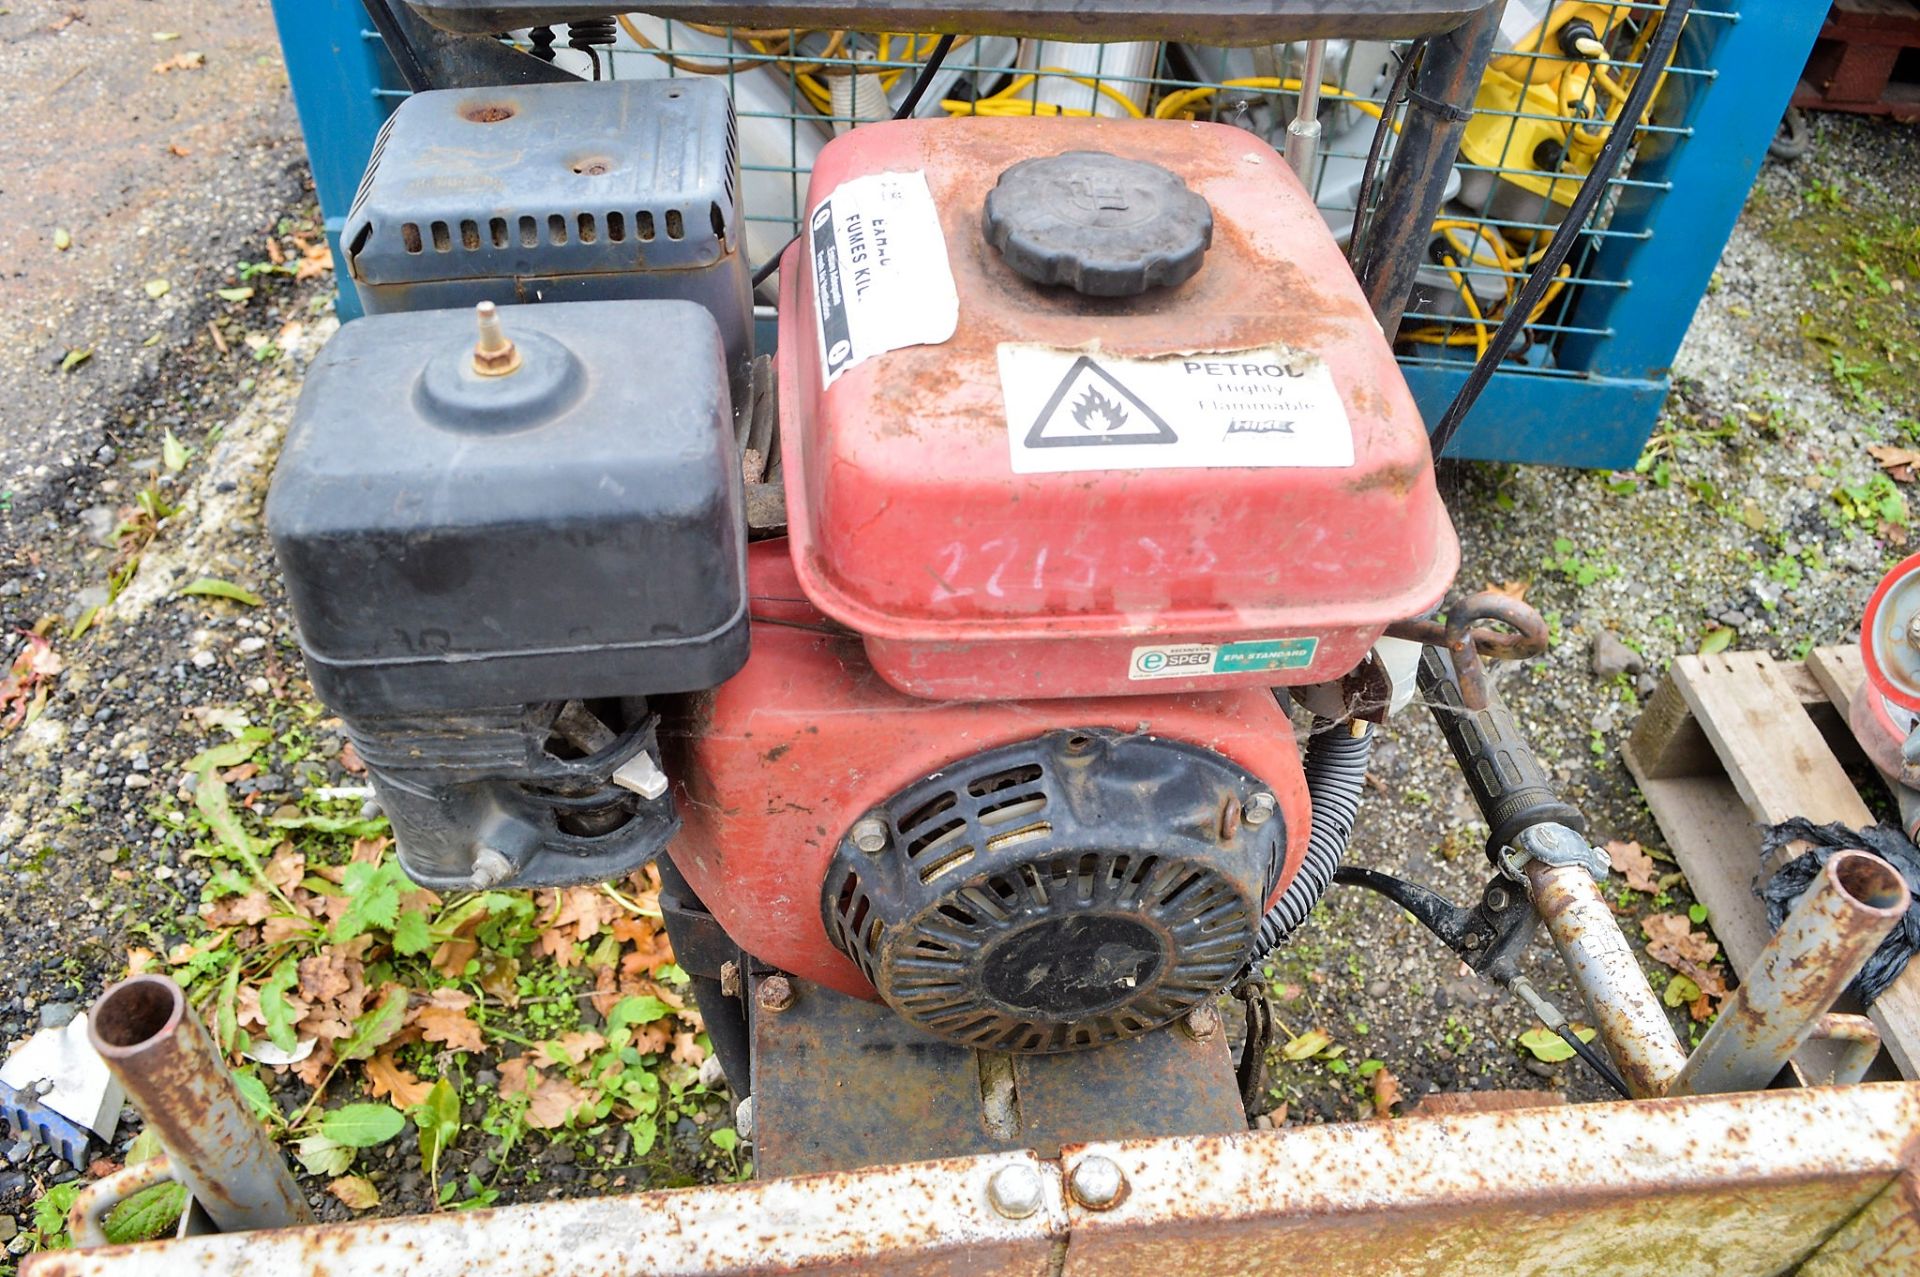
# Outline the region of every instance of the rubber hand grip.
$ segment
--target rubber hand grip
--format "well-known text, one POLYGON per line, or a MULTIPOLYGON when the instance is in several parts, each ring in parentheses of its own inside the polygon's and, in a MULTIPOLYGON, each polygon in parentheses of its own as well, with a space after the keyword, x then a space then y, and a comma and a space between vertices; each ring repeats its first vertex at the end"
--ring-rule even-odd
POLYGON ((1467 781, 1470 790, 1491 831, 1487 846, 1488 856, 1498 864, 1499 854, 1524 830, 1538 824, 1559 823, 1584 835, 1587 821, 1579 810, 1561 799, 1494 688, 1488 687, 1486 710, 1467 710, 1449 653, 1431 646, 1422 650, 1418 684, 1467 781))

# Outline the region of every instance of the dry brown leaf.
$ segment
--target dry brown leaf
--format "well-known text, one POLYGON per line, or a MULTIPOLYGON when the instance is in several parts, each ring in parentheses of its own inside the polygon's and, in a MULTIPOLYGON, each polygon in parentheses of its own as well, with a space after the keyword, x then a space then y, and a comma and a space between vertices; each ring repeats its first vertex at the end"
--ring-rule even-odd
POLYGON ((153 951, 139 946, 127 949, 127 972, 129 976, 141 974, 159 965, 159 956, 153 951))
POLYGON ((700 1046, 695 1031, 673 1033, 673 1045, 670 1058, 674 1062, 696 1067, 703 1062, 707 1054, 706 1050, 700 1046))
POLYGON ((1886 473, 1897 481, 1903 483, 1915 482, 1916 467, 1920 467, 1920 450, 1890 445, 1870 445, 1867 450, 1886 473))
POLYGON ((481 961, 478 978, 481 989, 489 996, 498 1000, 511 1009, 519 1006, 519 993, 516 980, 520 969, 517 959, 491 952, 481 961))
POLYGON ((559 930, 546 930, 541 935, 535 950, 539 955, 550 959, 563 970, 579 965, 581 960, 576 944, 568 934, 559 930))
POLYGON ((1524 601, 1532 581, 1516 581, 1510 580, 1497 584, 1490 582, 1486 585, 1486 592, 1502 595, 1517 601, 1524 601))
POLYGON ((153 73, 164 74, 171 72, 203 69, 206 60, 204 53, 196 51, 188 51, 153 65, 153 73))
POLYGON ((391 839, 384 837, 366 837, 355 840, 349 859, 351 863, 363 863, 378 866, 381 862, 391 839))
POLYGON ((1402 1102, 1403 1095, 1399 1080, 1391 1071, 1383 1067, 1372 1076, 1371 1089, 1373 1115, 1377 1118, 1391 1118, 1396 1105, 1402 1102))
POLYGON ((595 991, 590 998, 590 1004, 601 1017, 607 1016, 622 998, 619 979, 612 967, 598 968, 595 974, 595 991))
POLYGON ((457 979, 463 977, 467 963, 479 953, 479 945, 474 941, 455 937, 443 942, 435 949, 431 962, 433 969, 446 978, 457 979))
POLYGON ((1669 953, 1696 963, 1709 963, 1718 955, 1719 947, 1705 932, 1693 930, 1690 920, 1683 915, 1668 913, 1657 913, 1642 919, 1641 928, 1649 942, 1648 951, 1663 962, 1668 961, 1661 953, 1669 953))
POLYGON ((192 153, 190 149, 177 143, 168 145, 168 152, 177 157, 187 157, 192 153))
POLYGON ((292 893, 306 875, 306 857, 288 844, 282 844, 271 856, 264 868, 264 877, 283 892, 292 893))
POLYGON ((272 946, 308 934, 313 930, 314 924, 310 919, 284 914, 278 914, 265 920, 261 926, 261 938, 263 943, 272 946))
POLYGON ((523 1055, 501 1060, 497 1070, 500 1076, 498 1089, 502 1098, 509 1099, 529 1094, 539 1079, 539 1072, 530 1056, 523 1055))
POLYGON ((378 1191, 369 1179, 363 1176, 347 1176, 331 1180, 327 1187, 329 1192, 350 1209, 357 1211, 369 1210, 381 1204, 378 1191))
POLYGON ((592 1097, 578 1085, 562 1077, 540 1076, 533 1089, 526 1117, 527 1125, 533 1129, 550 1130, 564 1126, 592 1102, 592 1097))
POLYGON ((590 1031, 579 1031, 566 1034, 544 1045, 554 1047, 570 1064, 577 1066, 606 1045, 606 1039, 600 1034, 590 1031))
POLYGON ((1624 876, 1628 886, 1634 890, 1650 895, 1657 894, 1660 889, 1655 876, 1655 860, 1645 852, 1637 841, 1609 841, 1606 848, 1612 867, 1624 876))
POLYGON ((426 1040, 441 1043, 453 1050, 478 1052, 484 1048, 484 1042, 479 1026, 467 1016, 466 1010, 472 1003, 471 996, 457 990, 437 989, 431 994, 427 1004, 417 1009, 413 1018, 426 1040))
POLYGON ((298 964, 299 988, 308 1000, 317 1004, 336 1003, 349 993, 354 983, 354 973, 350 972, 348 960, 333 951, 302 958, 298 964))
POLYGON ((432 1086, 399 1066, 390 1051, 381 1050, 365 1063, 364 1070, 373 1097, 387 1097, 395 1107, 404 1110, 414 1107, 424 1102, 432 1086))
POLYGON ((338 760, 343 770, 352 775, 358 776, 366 773, 366 764, 361 759, 353 742, 349 739, 343 746, 338 755, 338 760))
POLYGON ((315 1049, 307 1058, 291 1066, 291 1072, 310 1088, 317 1089, 332 1070, 334 1062, 334 1053, 330 1042, 322 1040, 317 1042, 315 1049))
MULTIPOLYGON (((301 259, 296 268, 295 277, 296 281, 302 281, 332 272, 333 266, 331 253, 325 242, 302 246, 301 259)), ((294 237, 295 244, 301 244, 300 237, 294 237)))
POLYGON ((575 931, 574 939, 584 943, 593 939, 619 911, 618 906, 595 887, 566 888, 560 892, 560 907, 557 917, 548 925, 554 930, 564 930, 570 927, 575 931))

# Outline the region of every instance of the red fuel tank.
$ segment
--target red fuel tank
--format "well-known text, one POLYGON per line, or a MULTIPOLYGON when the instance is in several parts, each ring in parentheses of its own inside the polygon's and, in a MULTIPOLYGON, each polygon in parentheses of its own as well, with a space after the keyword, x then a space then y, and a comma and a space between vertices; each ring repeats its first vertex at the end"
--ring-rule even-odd
POLYGON ((1357 665, 1388 623, 1437 604, 1457 569, 1458 545, 1436 488, 1423 425, 1386 343, 1336 244, 1282 157, 1248 133, 1221 125, 1152 121, 982 119, 866 125, 829 145, 814 168, 807 233, 784 262, 779 360, 793 562, 809 600, 863 637, 875 671, 913 697, 963 701, 1150 694, 1329 681, 1357 665))

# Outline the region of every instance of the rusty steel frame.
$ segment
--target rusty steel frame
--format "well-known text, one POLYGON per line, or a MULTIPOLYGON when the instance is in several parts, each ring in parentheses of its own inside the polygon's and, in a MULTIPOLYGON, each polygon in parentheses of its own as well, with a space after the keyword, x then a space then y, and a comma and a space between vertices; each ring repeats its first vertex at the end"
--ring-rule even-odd
POLYGON ((1067 1147, 1057 1162, 1014 1153, 674 1191, 33 1255, 22 1277, 128 1277, 156 1272, 235 1277, 265 1273, 368 1277, 627 1277, 730 1277, 793 1271, 876 1274, 1059 1274, 1064 1277, 1304 1271, 1319 1277, 1455 1277, 1458 1273, 1571 1271, 1629 1277, 1788 1273, 1890 1277, 1920 1269, 1920 1084, 1897 1083, 1355 1123, 1067 1147), (1009 1219, 993 1206, 988 1184, 1008 1166, 1040 1182, 1023 1218, 1009 1219))
POLYGON ((1667 1092, 1676 1095, 1720 1093, 1765 1087, 1820 1026, 1835 1001, 1907 911, 1911 897, 1902 876, 1884 860, 1865 852, 1842 850, 1830 857, 1768 944, 1743 975, 1743 979, 1667 1092))

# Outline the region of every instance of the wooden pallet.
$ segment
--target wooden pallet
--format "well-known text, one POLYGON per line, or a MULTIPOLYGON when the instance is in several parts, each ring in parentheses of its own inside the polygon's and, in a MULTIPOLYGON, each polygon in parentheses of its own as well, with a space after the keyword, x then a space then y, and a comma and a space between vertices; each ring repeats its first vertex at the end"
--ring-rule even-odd
POLYGON ((1791 104, 1798 107, 1892 116, 1905 123, 1920 119, 1920 51, 1920 31, 1920 8, 1911 0, 1834 0, 1791 104))
MULTIPOLYGON (((1818 648, 1803 664, 1784 663, 1759 652, 1680 657, 1638 721, 1625 749, 1625 760, 1736 973, 1745 973, 1772 933, 1756 889, 1763 867, 1760 858, 1761 829, 1797 816, 1859 828, 1874 822, 1842 759, 1864 760, 1847 724, 1847 705, 1865 677, 1857 647, 1818 648)), ((1893 1062, 1904 1076, 1914 1079, 1920 1058, 1920 963, 1915 963, 1879 999, 1871 1013, 1893 1062)), ((1830 1078, 1839 1052, 1831 1043, 1809 1043, 1794 1063, 1804 1083, 1830 1078)))

